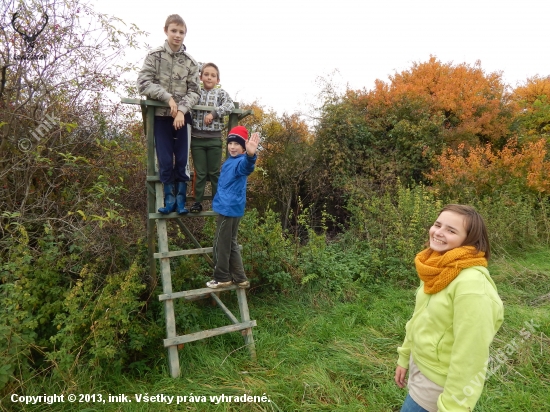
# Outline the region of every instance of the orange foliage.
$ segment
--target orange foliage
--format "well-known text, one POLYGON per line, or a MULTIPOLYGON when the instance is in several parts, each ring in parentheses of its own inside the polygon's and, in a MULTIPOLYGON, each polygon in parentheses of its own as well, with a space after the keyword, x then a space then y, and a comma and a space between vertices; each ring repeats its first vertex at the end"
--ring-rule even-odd
POLYGON ((421 98, 430 106, 432 113, 443 114, 446 142, 453 143, 468 141, 475 144, 480 139, 495 142, 507 133, 508 123, 507 105, 509 96, 503 83, 500 72, 486 74, 481 68, 479 60, 473 67, 464 63, 456 65, 449 63, 444 64, 432 56, 427 63, 413 63, 412 68, 390 77, 390 84, 379 80, 375 81, 375 88, 366 95, 365 99, 369 104, 369 110, 381 106, 390 106, 405 98, 421 98))
POLYGON ((437 158, 439 167, 431 171, 427 176, 433 183, 436 188, 451 194, 471 189, 478 195, 490 194, 504 187, 509 188, 514 187, 521 192, 550 193, 550 162, 545 159, 547 151, 548 142, 544 139, 529 143, 519 150, 516 139, 511 139, 503 149, 494 153, 490 144, 473 148, 466 153, 462 143, 457 150, 449 149, 437 158))
POLYGON ((515 101, 522 102, 524 106, 529 106, 533 104, 539 97, 545 95, 550 98, 550 76, 544 77, 535 76, 526 80, 526 82, 523 86, 519 86, 514 90, 513 95, 515 101))

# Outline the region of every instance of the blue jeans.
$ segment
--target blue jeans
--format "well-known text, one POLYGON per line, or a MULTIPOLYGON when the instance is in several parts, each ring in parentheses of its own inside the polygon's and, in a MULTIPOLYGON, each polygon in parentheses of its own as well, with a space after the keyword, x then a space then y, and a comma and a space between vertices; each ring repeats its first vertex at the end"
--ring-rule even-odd
POLYGON ((188 129, 187 125, 191 122, 191 115, 185 114, 185 126, 178 130, 174 128, 173 123, 174 119, 170 116, 155 116, 154 127, 155 143, 159 168, 159 173, 160 181, 164 184, 178 182, 186 182, 190 180, 188 162, 189 155, 189 144, 188 129))
POLYGON ((428 412, 428 411, 417 404, 410 396, 411 395, 407 395, 407 396, 400 411, 401 412, 428 412))

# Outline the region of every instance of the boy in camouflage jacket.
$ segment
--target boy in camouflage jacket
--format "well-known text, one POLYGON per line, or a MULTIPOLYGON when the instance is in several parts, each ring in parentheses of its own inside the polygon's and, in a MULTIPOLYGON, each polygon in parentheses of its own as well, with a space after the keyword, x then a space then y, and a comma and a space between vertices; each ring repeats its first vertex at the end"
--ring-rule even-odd
POLYGON ((189 213, 185 206, 187 183, 189 179, 189 136, 188 127, 191 122, 191 109, 197 102, 200 95, 200 89, 198 75, 198 63, 187 53, 183 43, 187 30, 186 24, 179 15, 173 14, 167 18, 164 29, 167 39, 164 45, 149 52, 138 77, 137 85, 140 94, 169 104, 170 108, 160 107, 155 109, 154 132, 160 179, 164 186, 164 207, 159 208, 160 213, 167 214, 177 210, 178 214, 189 213))
POLYGON ((218 87, 220 79, 218 67, 213 63, 202 64, 200 79, 202 83, 201 94, 198 105, 211 107, 211 110, 193 110, 193 123, 191 145, 191 150, 195 172, 194 177, 194 188, 195 202, 189 210, 193 213, 201 212, 203 208, 201 204, 207 179, 211 181, 212 197, 216 194, 222 155, 222 131, 224 127, 224 116, 229 115, 234 108, 233 100, 226 91, 218 87))

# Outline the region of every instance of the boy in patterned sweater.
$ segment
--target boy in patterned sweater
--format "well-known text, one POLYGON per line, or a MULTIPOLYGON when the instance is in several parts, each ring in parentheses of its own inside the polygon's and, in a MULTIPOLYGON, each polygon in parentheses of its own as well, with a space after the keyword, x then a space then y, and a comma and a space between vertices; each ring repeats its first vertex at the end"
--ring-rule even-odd
POLYGON ((200 78, 202 82, 201 95, 197 104, 212 107, 211 111, 193 110, 193 122, 191 148, 195 174, 194 180, 195 202, 190 209, 193 214, 203 211, 202 202, 207 178, 211 181, 212 197, 216 194, 222 155, 222 131, 224 127, 224 116, 230 114, 234 107, 233 102, 228 93, 217 86, 220 80, 219 68, 213 63, 207 63, 202 66, 200 78))

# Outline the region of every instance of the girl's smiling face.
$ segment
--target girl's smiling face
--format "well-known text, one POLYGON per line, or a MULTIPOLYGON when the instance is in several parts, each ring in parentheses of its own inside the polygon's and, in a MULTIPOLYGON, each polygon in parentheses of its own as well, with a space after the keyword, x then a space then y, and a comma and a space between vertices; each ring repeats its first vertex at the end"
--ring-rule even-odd
POLYGON ((432 226, 429 231, 429 245, 432 250, 442 253, 461 246, 466 239, 467 235, 465 216, 449 211, 443 211, 439 216, 432 226))

